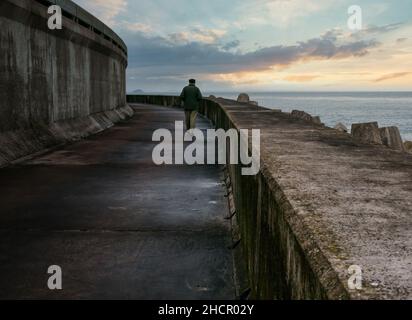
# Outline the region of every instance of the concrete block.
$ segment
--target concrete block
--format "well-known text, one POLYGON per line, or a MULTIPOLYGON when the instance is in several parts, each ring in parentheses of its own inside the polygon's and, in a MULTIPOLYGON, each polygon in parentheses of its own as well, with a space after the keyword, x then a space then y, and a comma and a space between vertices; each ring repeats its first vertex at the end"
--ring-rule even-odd
POLYGON ((397 127, 393 126, 392 127, 388 127, 380 128, 379 130, 382 141, 383 144, 393 149, 401 151, 404 151, 404 147, 400 133, 399 129, 397 127))
POLYGON ((379 129, 378 124, 377 122, 371 122, 369 123, 364 123, 352 124, 351 133, 354 138, 364 143, 383 144, 382 141, 379 129))
POLYGON ((322 124, 322 123, 319 116, 313 116, 303 111, 298 110, 294 110, 290 113, 293 118, 300 119, 311 122, 317 124, 322 124))
POLYGON ((406 152, 411 153, 412 153, 412 141, 405 141, 404 144, 404 148, 406 152))
POLYGON ((348 128, 343 124, 340 121, 339 123, 335 125, 334 129, 338 130, 338 131, 347 133, 348 132, 348 128))
POLYGON ((249 103, 250 101, 249 95, 245 93, 241 93, 241 95, 240 93, 237 99, 237 102, 242 103, 249 103))
POLYGON ((316 124, 322 124, 322 123, 319 116, 312 116, 312 122, 314 122, 316 124))

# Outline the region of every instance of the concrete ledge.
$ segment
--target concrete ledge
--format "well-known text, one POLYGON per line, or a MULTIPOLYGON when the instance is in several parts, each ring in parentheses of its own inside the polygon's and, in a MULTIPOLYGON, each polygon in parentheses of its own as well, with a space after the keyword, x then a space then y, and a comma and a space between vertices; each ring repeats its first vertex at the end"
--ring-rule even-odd
MULTIPOLYGON (((348 134, 313 123, 294 118, 290 114, 244 105, 225 99, 205 99, 200 109, 218 128, 261 129, 261 172, 256 176, 240 176, 241 167, 234 165, 228 166, 232 183, 238 225, 244 256, 247 261, 249 278, 253 298, 266 299, 411 299, 412 280, 410 276, 412 268, 411 206, 412 202, 412 156, 405 153, 395 152, 384 146, 368 144, 357 141, 348 134), (362 268, 362 290, 350 290, 348 286, 349 277, 348 268, 354 264, 362 268)), ((140 102, 164 105, 176 103, 178 97, 147 96, 129 97, 128 101, 135 99, 140 102)))
POLYGON ((78 140, 100 132, 111 127, 116 123, 120 121, 125 120, 133 115, 134 111, 128 106, 123 107, 94 114, 81 118, 72 119, 55 122, 48 126, 43 126, 33 127, 29 129, 19 130, 0 133, 0 167, 8 164, 19 159, 42 151, 51 147, 78 140))

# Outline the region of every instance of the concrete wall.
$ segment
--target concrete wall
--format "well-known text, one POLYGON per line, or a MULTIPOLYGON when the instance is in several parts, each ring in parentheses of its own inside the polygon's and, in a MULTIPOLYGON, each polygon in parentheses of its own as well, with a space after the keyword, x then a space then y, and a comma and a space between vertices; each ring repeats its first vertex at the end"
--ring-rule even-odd
POLYGON ((113 110, 119 109, 121 119, 132 111, 126 108, 125 85, 125 70, 127 66, 127 49, 118 37, 100 22, 70 1, 57 1, 64 8, 63 30, 51 30, 47 29, 47 6, 55 1, 13 0, 2 0, 0 4, 0 165, 17 158, 62 141, 63 136, 75 138, 99 131, 113 124, 111 120, 117 119, 113 110), (110 111, 112 116, 101 123, 98 114, 110 111))
MULTIPOLYGON (((261 171, 255 176, 241 176, 241 165, 228 165, 233 199, 236 210, 233 223, 235 240, 240 238, 242 245, 238 247, 247 263, 247 271, 253 298, 266 299, 412 299, 412 280, 410 276, 412 251, 410 232, 412 228, 411 211, 412 188, 410 183, 412 175, 412 156, 405 153, 393 151, 386 147, 358 142, 348 134, 307 121, 295 118, 289 114, 223 99, 205 99, 200 109, 218 128, 261 129, 261 171), (349 275, 348 268, 356 264, 362 268, 362 290, 351 290, 348 286, 349 275)), ((178 97, 156 96, 128 96, 130 102, 180 106, 178 97)))

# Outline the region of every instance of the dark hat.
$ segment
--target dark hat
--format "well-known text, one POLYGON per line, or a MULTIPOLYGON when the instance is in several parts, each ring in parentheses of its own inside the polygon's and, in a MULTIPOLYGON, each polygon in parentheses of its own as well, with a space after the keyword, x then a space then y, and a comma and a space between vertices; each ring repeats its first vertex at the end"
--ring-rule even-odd
POLYGON ((189 83, 196 83, 196 80, 195 79, 191 79, 190 78, 189 83))

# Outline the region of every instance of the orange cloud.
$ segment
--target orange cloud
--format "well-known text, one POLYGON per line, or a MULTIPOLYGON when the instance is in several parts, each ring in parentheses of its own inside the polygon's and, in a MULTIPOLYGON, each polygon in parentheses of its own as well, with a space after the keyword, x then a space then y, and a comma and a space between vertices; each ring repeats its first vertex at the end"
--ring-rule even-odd
POLYGON ((291 82, 309 82, 320 77, 317 75, 292 75, 284 78, 282 79, 291 82))
POLYGON ((374 82, 381 82, 393 79, 404 77, 409 75, 412 74, 412 72, 398 72, 400 73, 395 73, 387 74, 379 78, 374 80, 374 82))

